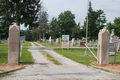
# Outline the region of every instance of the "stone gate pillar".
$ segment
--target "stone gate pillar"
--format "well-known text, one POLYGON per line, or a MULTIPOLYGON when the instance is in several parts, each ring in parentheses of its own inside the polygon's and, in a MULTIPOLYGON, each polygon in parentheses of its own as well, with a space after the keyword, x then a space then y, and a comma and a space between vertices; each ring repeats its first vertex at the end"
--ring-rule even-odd
POLYGON ((9 44, 8 57, 8 64, 15 64, 19 63, 19 47, 20 43, 19 45, 20 38, 19 40, 20 34, 19 26, 15 25, 10 25, 9 28, 9 44))
POLYGON ((99 54, 98 61, 99 59, 98 63, 101 65, 102 64, 109 64, 109 44, 110 34, 108 30, 104 29, 100 30, 100 31, 98 35, 98 44, 100 45, 99 48, 99 54))

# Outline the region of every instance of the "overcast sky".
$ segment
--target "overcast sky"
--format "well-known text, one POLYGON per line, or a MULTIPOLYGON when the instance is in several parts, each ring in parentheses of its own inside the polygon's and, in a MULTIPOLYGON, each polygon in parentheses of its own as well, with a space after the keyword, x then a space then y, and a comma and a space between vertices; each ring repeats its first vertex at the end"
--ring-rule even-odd
MULTIPOLYGON (((77 24, 79 21, 82 27, 84 20, 85 22, 85 18, 87 15, 87 2, 88 0, 41 0, 45 8, 46 8, 49 15, 49 22, 52 18, 53 17, 57 17, 58 19, 58 15, 62 12, 69 10, 73 13, 71 14, 75 14, 75 20, 77 24)), ((120 0, 90 0, 88 1, 91 1, 93 10, 96 10, 94 11, 101 9, 103 10, 106 15, 107 21, 108 22, 114 22, 112 21, 116 18, 114 17, 120 17, 120 0)), ((22 26, 21 27, 21 28, 22 29, 27 29, 22 26)))

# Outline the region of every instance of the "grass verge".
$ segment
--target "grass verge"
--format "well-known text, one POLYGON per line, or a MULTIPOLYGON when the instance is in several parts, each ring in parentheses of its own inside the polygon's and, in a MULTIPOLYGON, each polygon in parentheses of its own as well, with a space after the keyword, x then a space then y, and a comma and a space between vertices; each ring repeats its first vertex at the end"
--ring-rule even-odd
POLYGON ((60 65, 62 64, 55 59, 53 58, 55 57, 53 57, 48 53, 45 51, 40 51, 44 56, 45 54, 48 59, 49 60, 53 62, 55 63, 53 64, 60 65))
POLYGON ((21 59, 20 60, 20 64, 30 64, 34 63, 34 60, 31 54, 27 49, 28 48, 23 48, 22 51, 21 59))
POLYGON ((8 62, 8 43, 3 43, 5 44, 0 44, 0 65, 2 65, 8 62))
POLYGON ((31 46, 31 43, 29 41, 25 41, 23 44, 24 48, 26 46, 31 46))
MULTIPOLYGON (((64 56, 71 59, 71 60, 75 61, 79 63, 81 63, 85 65, 90 66, 90 60, 96 61, 96 60, 88 50, 88 55, 90 56, 84 56, 85 52, 85 48, 69 48, 69 50, 63 49, 64 50, 57 49, 53 50, 56 52, 63 55, 64 56)), ((97 52, 97 49, 95 49, 94 52, 97 52)), ((97 55, 97 53, 94 54, 97 55)))
MULTIPOLYGON (((91 61, 96 62, 97 61, 90 52, 89 49, 87 52, 89 56, 84 56, 85 52, 85 48, 69 48, 69 50, 63 49, 64 50, 56 49, 54 51, 68 58, 70 58, 70 59, 82 64, 84 64, 88 66, 90 66, 92 64, 91 61)), ((116 55, 116 64, 120 64, 120 52, 117 52, 116 55)), ((109 56, 109 61, 112 65, 114 62, 114 56, 109 56)), ((97 57, 97 48, 95 48, 93 52, 97 57)), ((91 50, 92 50, 92 49, 91 48, 91 50)))

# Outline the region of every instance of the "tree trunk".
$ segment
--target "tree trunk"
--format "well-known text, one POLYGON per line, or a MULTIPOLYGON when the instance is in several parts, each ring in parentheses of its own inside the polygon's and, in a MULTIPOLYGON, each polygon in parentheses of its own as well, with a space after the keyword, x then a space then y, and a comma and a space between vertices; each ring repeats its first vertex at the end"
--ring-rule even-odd
POLYGON ((20 22, 18 21, 16 21, 16 25, 19 26, 19 31, 20 29, 20 22))
POLYGON ((16 21, 16 25, 20 26, 20 22, 18 21, 16 21))

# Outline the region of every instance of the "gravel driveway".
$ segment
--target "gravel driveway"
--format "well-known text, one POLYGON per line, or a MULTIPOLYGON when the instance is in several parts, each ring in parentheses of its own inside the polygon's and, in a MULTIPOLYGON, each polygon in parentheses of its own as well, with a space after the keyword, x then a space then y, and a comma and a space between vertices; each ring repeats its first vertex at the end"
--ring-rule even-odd
MULTIPOLYGON (((48 52, 50 54, 57 60, 61 63, 62 63, 62 65, 58 65, 52 64, 54 63, 50 61, 43 55, 38 50, 34 49, 36 50, 32 49, 29 49, 30 52, 32 52, 32 55, 35 60, 35 63, 31 65, 29 65, 24 69, 17 71, 16 71, 14 75, 7 76, 2 78, 2 80, 120 80, 120 75, 118 75, 106 72, 101 70, 95 69, 91 67, 88 67, 84 65, 80 64, 69 59, 64 57, 63 56, 58 54, 52 50, 50 50, 44 49, 44 51, 48 52)), ((30 43, 33 45, 32 48, 38 48, 33 44, 35 43, 30 43)), ((42 47, 44 46, 40 46, 38 47, 42 47)))

